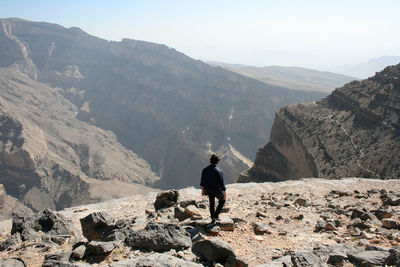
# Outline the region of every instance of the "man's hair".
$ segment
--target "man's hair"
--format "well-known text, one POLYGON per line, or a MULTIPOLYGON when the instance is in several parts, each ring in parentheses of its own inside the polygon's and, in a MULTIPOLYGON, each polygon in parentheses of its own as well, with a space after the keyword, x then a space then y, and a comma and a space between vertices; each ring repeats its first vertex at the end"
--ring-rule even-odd
POLYGON ((220 160, 220 158, 215 154, 213 154, 210 159, 210 163, 213 164, 217 164, 220 160))

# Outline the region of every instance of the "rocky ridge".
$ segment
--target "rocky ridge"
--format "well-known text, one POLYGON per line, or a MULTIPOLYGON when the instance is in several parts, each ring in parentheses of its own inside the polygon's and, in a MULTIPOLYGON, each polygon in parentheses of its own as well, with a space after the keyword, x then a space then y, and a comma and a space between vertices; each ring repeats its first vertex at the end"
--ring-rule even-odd
POLYGON ((33 266, 53 266, 58 264, 68 266, 260 266, 400 266, 400 216, 400 181, 353 178, 338 180, 308 179, 275 183, 245 184, 227 185, 228 201, 220 220, 212 225, 209 219, 207 200, 200 195, 200 190, 192 188, 158 193, 147 193, 116 200, 66 209, 57 213, 47 210, 31 215, 15 214, 12 222, 2 233, 0 246, 2 262, 11 262, 33 266))
POLYGON ((361 81, 355 81, 335 90, 331 95, 317 102, 290 105, 277 111, 276 116, 271 132, 270 142, 258 151, 253 167, 240 176, 239 181, 275 181, 305 177, 323 177, 336 178, 353 176, 389 179, 398 179, 400 175, 400 160, 398 156, 400 148, 400 64, 388 67, 371 78, 361 81))
POLYGON ((1 131, 0 142, 0 181, 7 190, 8 194, 18 199, 37 212, 45 208, 60 209, 74 205, 103 201, 107 199, 121 197, 131 194, 136 191, 149 190, 145 185, 154 183, 158 178, 151 170, 148 163, 118 143, 114 135, 97 127, 80 121, 75 118, 78 111, 74 105, 62 96, 59 88, 53 88, 40 82, 36 82, 26 75, 13 68, 0 68, 0 127, 1 131), (110 181, 113 181, 113 190, 109 190, 110 181))

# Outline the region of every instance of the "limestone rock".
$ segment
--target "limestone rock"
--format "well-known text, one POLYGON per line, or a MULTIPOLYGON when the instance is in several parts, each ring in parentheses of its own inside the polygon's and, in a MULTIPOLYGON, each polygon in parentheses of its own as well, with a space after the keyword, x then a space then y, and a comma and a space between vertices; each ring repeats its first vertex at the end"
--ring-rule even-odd
POLYGON ((189 235, 182 227, 172 224, 168 224, 150 223, 142 230, 132 230, 128 235, 125 240, 125 244, 133 248, 145 249, 158 252, 167 251, 171 249, 181 250, 190 247, 192 243, 189 235))
POLYGON ((235 257, 235 254, 232 248, 226 242, 216 238, 214 238, 207 240, 199 241, 193 244, 192 249, 193 253, 202 257, 208 261, 208 262, 212 262, 217 261, 215 262, 225 263, 228 257, 231 256, 235 257))
POLYGON ((154 204, 155 209, 158 210, 163 208, 167 208, 172 206, 176 204, 178 200, 178 191, 170 190, 171 191, 166 191, 162 192, 157 195, 156 200, 154 204))
POLYGON ((103 212, 96 212, 88 215, 80 220, 83 235, 90 241, 94 240, 95 241, 101 241, 106 239, 104 235, 115 228, 115 222, 107 213, 103 212))

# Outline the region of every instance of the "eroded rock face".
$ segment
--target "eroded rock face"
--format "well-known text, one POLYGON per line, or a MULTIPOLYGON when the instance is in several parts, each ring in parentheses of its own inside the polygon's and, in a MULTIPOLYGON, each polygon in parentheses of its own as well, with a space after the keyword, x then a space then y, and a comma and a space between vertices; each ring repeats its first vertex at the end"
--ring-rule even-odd
POLYGON ((306 177, 327 177, 331 178, 350 177, 357 177, 395 179, 400 178, 400 161, 398 156, 400 148, 400 65, 395 65, 387 68, 373 77, 359 82, 355 81, 335 90, 331 95, 317 102, 291 105, 281 109, 277 112, 274 124, 272 128, 270 142, 258 151, 254 166, 240 176, 239 182, 254 181, 276 181, 306 177))
POLYGON ((35 81, 14 69, 0 69, 0 183, 4 184, 8 194, 22 201, 29 207, 36 211, 48 208, 57 209, 85 203, 91 203, 112 198, 126 196, 137 190, 149 191, 144 185, 153 183, 158 177, 152 172, 148 163, 121 145, 113 134, 76 119, 77 109, 71 102, 64 98, 59 90, 35 81), (108 181, 113 181, 111 186, 108 181))

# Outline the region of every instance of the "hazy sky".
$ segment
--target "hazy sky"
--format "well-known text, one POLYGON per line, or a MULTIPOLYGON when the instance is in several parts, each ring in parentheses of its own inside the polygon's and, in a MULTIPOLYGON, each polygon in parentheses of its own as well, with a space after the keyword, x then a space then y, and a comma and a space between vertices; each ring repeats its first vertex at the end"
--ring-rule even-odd
POLYGON ((178 50, 196 59, 211 60, 260 66, 277 65, 286 65, 318 68, 358 63, 373 58, 385 55, 400 56, 400 0, 296 0, 288 1, 250 0, 244 1, 226 0, 160 0, 156 1, 146 0, 66 0, 62 1, 52 0, 0 0, 1 5, 0 18, 17 17, 29 20, 52 22, 67 27, 77 26, 90 34, 109 40, 119 40, 129 38, 165 44, 178 50))

